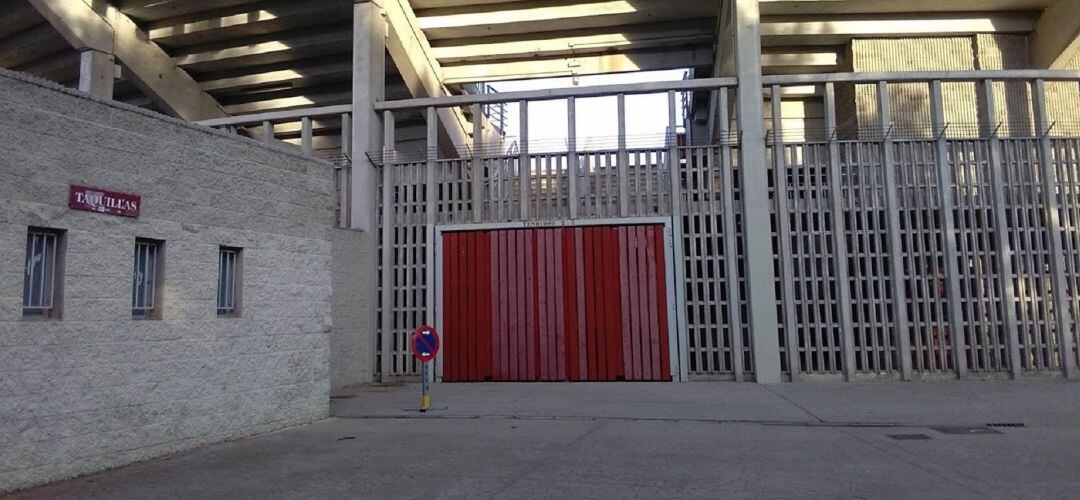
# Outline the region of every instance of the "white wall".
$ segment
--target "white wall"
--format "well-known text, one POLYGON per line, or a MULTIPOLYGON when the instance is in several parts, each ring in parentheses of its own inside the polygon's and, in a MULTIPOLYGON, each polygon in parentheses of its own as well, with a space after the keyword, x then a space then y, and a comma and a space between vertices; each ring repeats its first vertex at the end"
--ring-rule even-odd
MULTIPOLYGON (((333 240, 332 170, 329 165, 251 140, 201 128, 123 105, 103 102, 10 72, 0 71, 0 286, 0 491, 73 476, 214 442, 318 420, 328 415, 333 240), (22 294, 27 226, 44 226, 68 231, 62 321, 29 321, 22 318, 22 294), (130 311, 135 237, 165 240, 164 310, 162 320, 133 320, 130 311), (70 183, 142 195, 142 214, 137 220, 70 210, 66 205, 70 183), (243 317, 218 318, 215 305, 218 245, 243 247, 243 317)), ((369 237, 340 238, 344 244, 359 244, 369 237)))

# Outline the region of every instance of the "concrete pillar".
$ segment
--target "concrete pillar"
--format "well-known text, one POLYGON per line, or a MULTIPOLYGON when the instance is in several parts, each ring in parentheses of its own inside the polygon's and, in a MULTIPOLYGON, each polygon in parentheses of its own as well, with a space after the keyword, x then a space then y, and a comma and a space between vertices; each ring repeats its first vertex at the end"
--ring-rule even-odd
POLYGON ((374 109, 374 102, 385 100, 385 60, 387 25, 381 5, 373 1, 358 1, 354 6, 353 77, 352 165, 350 210, 351 214, 351 228, 367 232, 374 231, 375 226, 376 172, 375 167, 368 157, 368 153, 379 153, 382 147, 382 119, 374 109))
POLYGON ((767 169, 762 85, 759 0, 734 0, 728 3, 736 10, 732 11, 735 40, 735 72, 738 79, 738 93, 736 107, 738 125, 741 136, 740 167, 742 178, 743 227, 746 245, 747 286, 749 314, 748 318, 753 344, 754 371, 757 383, 777 383, 781 381, 781 372, 778 342, 778 324, 774 278, 773 255, 767 169))
POLYGON ((113 99, 114 82, 116 71, 115 57, 111 54, 91 49, 81 51, 80 58, 78 88, 82 91, 103 99, 113 99))

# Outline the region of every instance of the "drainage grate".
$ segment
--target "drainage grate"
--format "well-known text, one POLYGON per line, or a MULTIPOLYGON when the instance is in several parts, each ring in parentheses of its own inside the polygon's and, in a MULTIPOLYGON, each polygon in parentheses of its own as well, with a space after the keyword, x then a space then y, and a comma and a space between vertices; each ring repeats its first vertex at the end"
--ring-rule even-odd
POLYGON ((923 434, 891 434, 886 436, 894 440, 903 441, 931 440, 932 438, 927 435, 923 434))
POLYGON ((1023 428, 1027 426, 1023 423, 991 423, 986 425, 987 427, 998 428, 1023 428))
POLYGON ((1000 432, 992 428, 984 426, 968 427, 957 426, 955 427, 936 427, 932 429, 944 434, 957 435, 976 435, 997 434, 1001 434, 1000 432))

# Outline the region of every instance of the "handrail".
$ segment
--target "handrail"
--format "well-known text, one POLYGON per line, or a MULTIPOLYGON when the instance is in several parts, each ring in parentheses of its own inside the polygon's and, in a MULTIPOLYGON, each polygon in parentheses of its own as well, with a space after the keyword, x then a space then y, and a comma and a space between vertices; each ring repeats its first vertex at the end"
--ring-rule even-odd
POLYGON ((339 116, 343 114, 352 113, 353 105, 338 105, 332 106, 299 109, 252 114, 205 120, 196 122, 196 123, 210 127, 235 126, 254 124, 260 124, 267 121, 272 122, 294 121, 303 118, 313 118, 331 116, 339 116))
POLYGON ((598 97, 621 94, 627 95, 656 93, 671 91, 702 91, 737 86, 736 78, 708 78, 704 79, 608 85, 510 92, 495 94, 477 94, 459 95, 436 98, 426 98, 379 102, 374 105, 375 111, 398 111, 428 108, 463 107, 475 104, 488 104, 565 99, 571 97, 579 98, 598 97))
POLYGON ((1026 80, 1035 80, 1039 79, 1049 81, 1080 80, 1080 72, 1061 70, 982 70, 978 71, 915 71, 817 74, 779 75, 763 76, 763 86, 838 83, 875 83, 883 81, 893 83, 937 81, 1026 80))

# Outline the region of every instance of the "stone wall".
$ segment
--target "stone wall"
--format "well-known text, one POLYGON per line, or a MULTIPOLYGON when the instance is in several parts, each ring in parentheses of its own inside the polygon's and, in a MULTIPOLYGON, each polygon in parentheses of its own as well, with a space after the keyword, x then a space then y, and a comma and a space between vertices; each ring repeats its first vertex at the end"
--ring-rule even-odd
MULTIPOLYGON (((352 265, 335 257, 373 259, 365 253, 371 237, 334 229, 332 166, 277 147, 184 123, 133 107, 98 100, 11 72, 0 71, 0 218, 0 492, 65 478, 198 446, 318 420, 329 415, 332 269, 352 265), (54 228, 67 231, 61 320, 30 320, 23 318, 22 303, 27 226, 54 228), (164 239, 164 286, 161 320, 133 319, 131 310, 134 239, 164 239), (137 220, 68 209, 68 190, 71 183, 142 195, 142 214, 137 220), (242 247, 242 315, 236 318, 218 318, 216 306, 218 246, 242 247)), ((372 271, 356 271, 353 290, 346 289, 337 302, 356 309, 347 338, 361 337, 371 313, 365 311, 372 271)), ((371 365, 359 348, 338 351, 369 371, 371 365)), ((342 379, 358 383, 366 378, 353 372, 342 379)))

